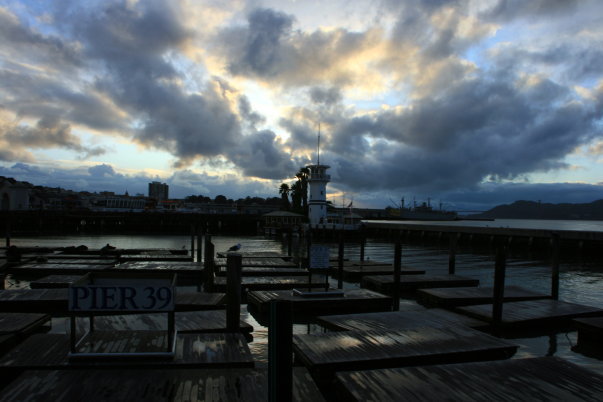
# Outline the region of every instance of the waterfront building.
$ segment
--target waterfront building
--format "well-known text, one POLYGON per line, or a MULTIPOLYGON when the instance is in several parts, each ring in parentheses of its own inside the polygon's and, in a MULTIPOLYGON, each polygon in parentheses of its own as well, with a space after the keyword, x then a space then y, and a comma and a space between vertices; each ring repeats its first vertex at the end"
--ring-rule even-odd
POLYGON ((26 210, 30 209, 29 200, 31 184, 17 181, 11 178, 0 177, 0 210, 26 210))
POLYGON ((162 183, 155 181, 148 184, 148 194, 149 198, 152 198, 158 201, 164 201, 169 199, 169 187, 166 183, 162 183))

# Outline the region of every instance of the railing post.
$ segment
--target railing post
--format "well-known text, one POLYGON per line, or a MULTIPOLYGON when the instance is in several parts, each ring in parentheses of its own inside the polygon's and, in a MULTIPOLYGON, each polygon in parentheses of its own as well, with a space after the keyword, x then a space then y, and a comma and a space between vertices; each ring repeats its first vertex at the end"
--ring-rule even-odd
POLYGON ((344 238, 342 233, 340 231, 339 237, 338 258, 338 289, 342 289, 343 287, 343 276, 344 254, 344 238))
POLYGON ((552 267, 551 290, 551 297, 555 300, 559 300, 559 288, 560 266, 560 238, 558 233, 553 233, 552 236, 551 246, 552 248, 552 267))
POLYGON ((454 276, 455 272, 456 252, 457 245, 458 235, 457 233, 452 233, 451 235, 450 233, 449 256, 449 274, 454 276))
POLYGON ((506 263, 506 249, 503 241, 497 246, 494 278, 493 301, 492 317, 494 326, 498 326, 501 324, 502 320, 504 297, 506 263))
POLYGON ((402 251, 400 235, 398 235, 396 239, 394 257, 394 274, 392 298, 393 298, 393 311, 399 311, 400 303, 400 287, 401 265, 401 257, 402 251))
POLYGON ((292 400, 292 324, 291 302, 284 300, 272 300, 270 303, 270 319, 268 337, 268 386, 269 394, 268 400, 271 402, 288 402, 292 400))
POLYGON ((205 238, 204 273, 204 277, 205 291, 209 292, 213 292, 214 272, 214 246, 211 240, 211 236, 206 234, 205 238))
POLYGON ((240 324, 241 298, 241 279, 242 259, 242 255, 238 253, 228 253, 227 258, 227 328, 227 332, 238 332, 240 324))

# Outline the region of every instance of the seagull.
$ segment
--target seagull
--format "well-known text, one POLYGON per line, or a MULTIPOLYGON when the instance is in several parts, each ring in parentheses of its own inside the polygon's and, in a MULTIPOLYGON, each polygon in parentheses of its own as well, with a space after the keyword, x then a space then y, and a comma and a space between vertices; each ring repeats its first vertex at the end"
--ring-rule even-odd
POLYGON ((237 251, 241 248, 241 244, 239 243, 233 246, 228 249, 229 252, 233 251, 237 251))

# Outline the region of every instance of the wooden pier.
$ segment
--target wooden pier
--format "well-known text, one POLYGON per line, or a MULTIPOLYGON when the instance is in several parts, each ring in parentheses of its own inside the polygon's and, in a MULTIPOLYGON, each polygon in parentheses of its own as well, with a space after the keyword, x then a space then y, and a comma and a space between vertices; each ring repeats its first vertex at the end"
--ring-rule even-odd
MULTIPOLYGON (((48 313, 57 316, 65 315, 68 309, 67 289, 10 289, 6 290, 0 290, 0 311, 9 312, 27 312, 48 313)), ((176 311, 191 311, 225 309, 225 293, 214 293, 192 292, 185 293, 179 292, 176 296, 176 311)))
POLYGON ((296 360, 308 368, 320 387, 330 386, 336 371, 349 370, 357 370, 475 361, 503 359, 511 357, 516 351, 518 346, 476 330, 453 325, 446 328, 428 327, 382 331, 347 331, 322 334, 294 335, 293 347, 296 360))
MULTIPOLYGON (((292 262, 279 257, 277 258, 255 257, 245 257, 243 253, 242 263, 242 267, 260 267, 283 268, 298 268, 298 266, 292 262)), ((214 265, 218 267, 226 267, 226 258, 214 258, 214 265)))
POLYGON ((0 355, 1 355, 32 334, 37 332, 48 331, 49 327, 51 316, 46 314, 24 313, 0 313, 0 355))
MULTIPOLYGON (((70 340, 68 335, 60 334, 34 334, 0 358, 0 372, 5 373, 28 370, 48 370, 94 368, 159 368, 167 370, 181 368, 254 368, 254 362, 246 341, 241 333, 206 333, 204 334, 178 334, 176 341, 176 354, 173 359, 159 358, 128 358, 69 358, 70 340)), ((94 345, 94 351, 129 353, 138 351, 144 347, 146 351, 153 348, 164 349, 167 345, 167 334, 163 331, 159 333, 155 331, 94 331, 94 343, 85 345, 94 345)))
POLYGON ((488 326, 485 322, 469 317, 442 309, 422 309, 420 310, 383 312, 320 316, 317 318, 318 322, 330 330, 337 331, 344 331, 359 330, 363 331, 372 330, 376 330, 383 331, 416 328, 428 326, 430 327, 445 328, 452 325, 457 325, 475 328, 482 328, 488 326))
MULTIPOLYGON (((148 369, 118 369, 108 370, 86 369, 76 370, 34 370, 25 372, 6 388, 0 396, 0 401, 40 401, 71 402, 76 400, 87 401, 188 401, 192 402, 217 401, 264 402, 268 400, 268 374, 266 369, 177 369, 168 370, 148 369)), ((292 402, 320 402, 325 400, 305 368, 297 367, 293 370, 292 402)))
POLYGON ((105 264, 75 264, 53 263, 28 263, 10 267, 7 272, 13 275, 41 275, 64 274, 74 275, 75 274, 84 274, 95 271, 106 271, 113 268, 113 265, 105 264))
MULTIPOLYGON (((499 324, 502 327, 507 327, 511 329, 518 329, 532 327, 538 327, 545 328, 556 327, 561 328, 569 326, 572 319, 582 317, 603 316, 603 309, 572 303, 549 299, 545 300, 536 300, 512 302, 504 303, 502 311, 502 318, 499 324)), ((475 318, 492 323, 493 322, 492 315, 493 308, 492 304, 484 304, 480 305, 458 307, 457 311, 475 318)))
MULTIPOLYGON (((454 287, 471 287, 479 285, 479 280, 459 275, 400 275, 399 289, 401 293, 414 293, 417 289, 454 287)), ((374 275, 364 277, 361 283, 361 287, 387 294, 392 294, 394 290, 394 275, 374 275)))
MULTIPOLYGON (((460 287, 458 288, 444 288, 422 289, 417 290, 416 297, 418 302, 427 306, 431 307, 452 308, 460 306, 487 304, 493 303, 494 297, 494 291, 493 287, 460 287)), ((536 292, 517 286, 506 286, 504 290, 504 302, 550 299, 550 295, 543 294, 536 292)))
POLYGON ((248 292, 248 302, 249 306, 254 308, 261 314, 266 314, 269 309, 269 303, 273 300, 285 300, 290 302, 292 311, 299 314, 309 314, 314 316, 326 314, 330 313, 335 314, 341 314, 353 312, 391 311, 392 302, 390 297, 365 289, 356 289, 354 290, 346 290, 343 296, 303 296, 295 295, 291 290, 271 291, 252 291, 248 292))
MULTIPOLYGON (((394 265, 370 260, 365 262, 355 261, 348 261, 344 262, 342 280, 350 282, 360 282, 365 276, 376 275, 393 275, 394 271, 394 265)), ((402 275, 420 275, 425 274, 425 270, 402 266, 400 273, 402 275)), ((330 275, 336 278, 339 278, 339 270, 337 266, 332 266, 329 271, 330 275)))
MULTIPOLYGON (((244 294, 250 291, 273 290, 290 290, 295 288, 304 289, 312 288, 313 289, 325 289, 325 279, 313 276, 311 284, 309 281, 307 271, 305 276, 276 276, 272 277, 268 276, 243 276, 241 282, 241 287, 243 294, 244 294)), ((217 277, 214 281, 214 285, 213 290, 220 292, 226 292, 227 281, 225 277, 217 277)))
POLYGON ((470 363, 360 371, 350 371, 337 373, 336 378, 339 399, 349 401, 431 401, 444 399, 462 401, 472 400, 495 401, 524 400, 560 401, 581 400, 598 401, 603 400, 603 377, 564 360, 550 357, 515 359, 502 361, 470 363))
MULTIPOLYGON (((308 271, 305 269, 293 268, 271 267, 245 267, 245 265, 242 269, 241 274, 244 277, 249 277, 253 276, 257 277, 272 276, 308 276, 308 271)), ((217 276, 221 276, 223 277, 227 275, 227 269, 224 265, 224 267, 218 267, 218 271, 216 273, 217 276)))

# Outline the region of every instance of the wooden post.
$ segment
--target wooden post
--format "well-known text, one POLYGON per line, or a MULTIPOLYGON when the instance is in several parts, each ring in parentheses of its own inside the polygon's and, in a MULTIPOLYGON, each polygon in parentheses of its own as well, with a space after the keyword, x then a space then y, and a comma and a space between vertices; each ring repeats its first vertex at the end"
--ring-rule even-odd
POLYGON ((505 281, 506 259, 506 253, 505 242, 501 241, 497 248, 496 255, 494 279, 493 302, 492 318, 494 326, 499 326, 502 321, 505 281))
POLYGON ((242 255, 239 253, 228 253, 227 258, 227 328, 227 332, 238 332, 239 330, 241 305, 241 281, 242 255))
POLYGON ((559 293, 560 261, 560 238, 558 233, 553 233, 551 245, 552 249, 552 267, 551 290, 551 297, 555 300, 559 300, 559 293))
POLYGON ((288 257, 291 257, 292 255, 292 250, 293 236, 293 232, 291 227, 289 227, 287 231, 287 253, 288 257))
POLYGON ((8 249, 9 248, 11 244, 10 235, 10 224, 9 217, 7 214, 6 219, 7 219, 6 222, 5 229, 6 249, 8 249))
POLYGON ((361 232, 360 247, 360 262, 363 263, 365 258, 365 251, 366 239, 364 231, 361 232))
POLYGON ((268 400, 271 402, 290 402, 292 398, 292 324, 291 305, 289 301, 283 300, 272 300, 270 303, 270 319, 268 337, 268 387, 269 391, 268 400))
POLYGON ((201 264, 203 259, 202 257, 203 255, 202 249, 203 235, 203 230, 199 227, 198 226, 197 235, 197 248, 196 252, 197 256, 197 263, 201 264))
POLYGON ((195 225, 193 224, 192 223, 190 228, 191 244, 191 257, 194 261, 195 255, 195 225))
POLYGON ((456 252, 458 236, 457 233, 454 233, 450 234, 450 239, 449 243, 450 247, 449 252, 449 274, 454 276, 455 272, 455 268, 456 252))
POLYGON ((394 261, 394 271, 393 292, 392 296, 393 300, 393 311, 399 311, 400 303, 400 290, 401 256, 402 249, 401 246, 401 240, 399 235, 396 240, 395 246, 394 261))
POLYGON ((213 265, 214 261, 214 246, 211 240, 211 236, 206 234, 205 239, 205 250, 204 261, 204 276, 205 292, 213 292, 214 273, 214 269, 213 265))
POLYGON ((343 286, 343 280, 344 248, 344 240, 343 235, 340 231, 339 238, 338 259, 338 284, 337 288, 342 290, 343 286))

